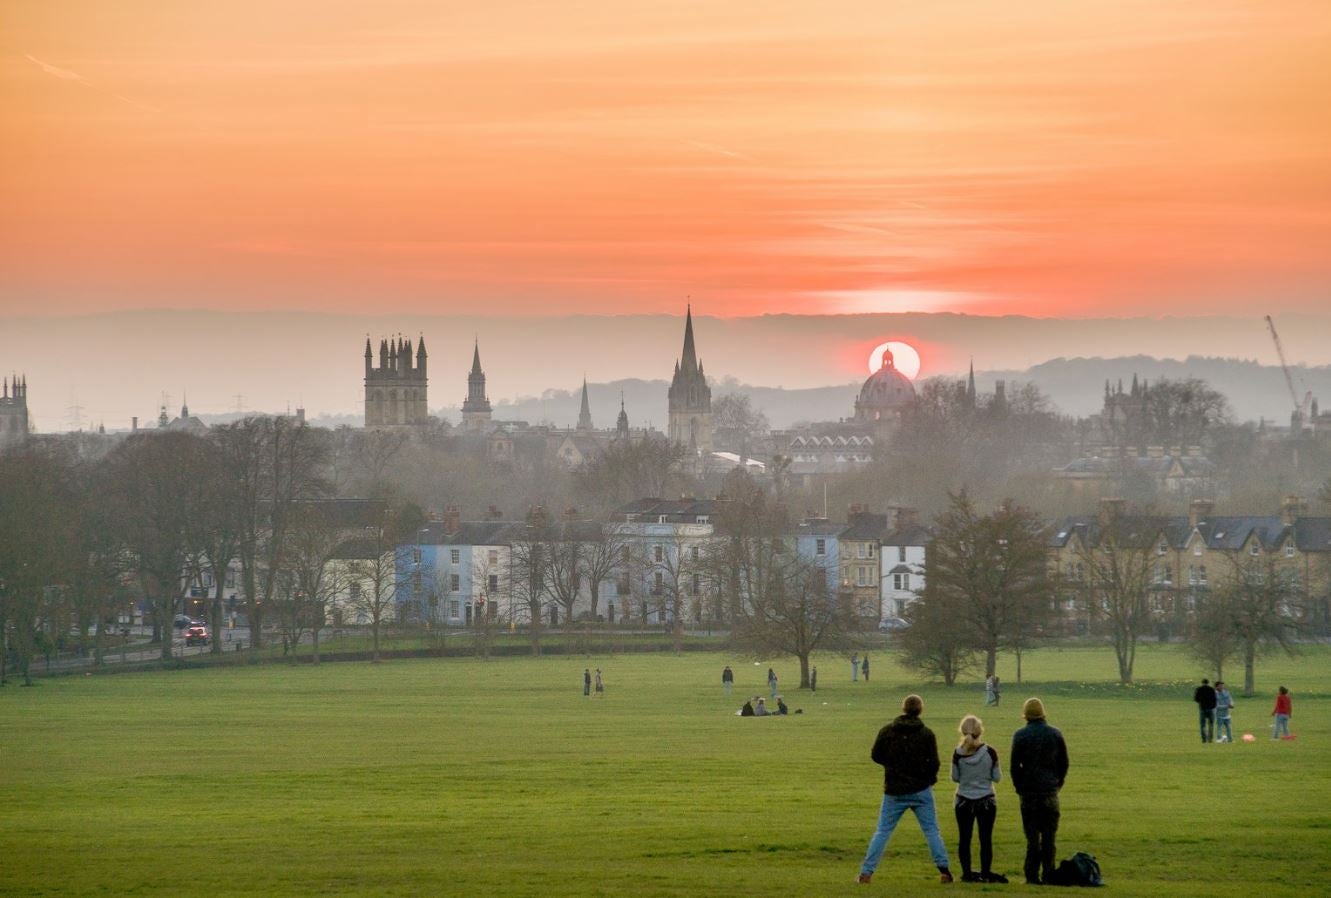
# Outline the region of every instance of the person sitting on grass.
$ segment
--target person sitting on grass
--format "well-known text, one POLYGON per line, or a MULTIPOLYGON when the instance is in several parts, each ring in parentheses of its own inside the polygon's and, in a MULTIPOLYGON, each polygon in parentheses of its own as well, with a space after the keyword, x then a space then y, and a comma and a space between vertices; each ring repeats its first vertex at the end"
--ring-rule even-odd
POLYGON ((765 704, 765 698, 759 697, 757 701, 757 704, 754 710, 755 716, 769 716, 769 712, 765 704))
POLYGON ((784 716, 789 714, 788 706, 785 704, 782 696, 777 696, 777 709, 776 714, 780 716, 784 716))
POLYGON ((755 712, 753 702, 753 698, 745 702, 740 711, 740 716, 755 716, 755 712))

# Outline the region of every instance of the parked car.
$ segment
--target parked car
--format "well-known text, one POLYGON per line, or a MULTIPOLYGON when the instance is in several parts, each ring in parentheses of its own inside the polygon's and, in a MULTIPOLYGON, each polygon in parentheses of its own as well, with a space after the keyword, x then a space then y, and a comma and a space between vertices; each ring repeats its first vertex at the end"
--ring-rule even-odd
POLYGON ((195 621, 184 632, 186 646, 197 645, 207 645, 209 641, 209 636, 207 628, 203 623, 195 621))
POLYGON ((197 622, 188 615, 180 614, 175 616, 173 624, 174 628, 178 630, 184 630, 197 622))
POLYGON ((898 632, 909 628, 909 623, 902 618, 892 617, 883 619, 879 625, 879 630, 885 632, 898 632))

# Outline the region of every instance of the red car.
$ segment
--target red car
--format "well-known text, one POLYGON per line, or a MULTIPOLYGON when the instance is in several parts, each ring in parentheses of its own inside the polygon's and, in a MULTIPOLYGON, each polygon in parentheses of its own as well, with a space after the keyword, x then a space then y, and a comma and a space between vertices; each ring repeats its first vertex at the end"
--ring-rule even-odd
POLYGON ((185 646, 200 645, 207 645, 209 641, 209 636, 207 626, 196 622, 185 628, 184 636, 185 646))

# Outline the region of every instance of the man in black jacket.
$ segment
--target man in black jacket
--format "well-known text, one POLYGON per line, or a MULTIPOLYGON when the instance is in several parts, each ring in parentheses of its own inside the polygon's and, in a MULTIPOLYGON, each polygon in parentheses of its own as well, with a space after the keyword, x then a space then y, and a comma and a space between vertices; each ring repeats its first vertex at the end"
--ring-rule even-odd
POLYGON ((918 695, 909 695, 903 700, 902 715, 879 731, 871 752, 871 759, 884 767, 884 795, 876 830, 870 842, 858 879, 861 884, 869 883, 895 827, 907 810, 913 811, 928 843, 933 860, 944 883, 952 882, 946 849, 938 827, 932 786, 937 780, 940 763, 934 734, 920 721, 924 703, 918 695))
POLYGON ((1199 707, 1199 722, 1201 741, 1207 743, 1213 741, 1217 701, 1217 692, 1209 683, 1209 679, 1204 678, 1194 693, 1194 701, 1199 707))
POLYGON ((1027 884, 1039 884, 1043 872, 1043 881, 1048 884, 1055 868, 1055 838, 1060 818, 1059 793, 1064 783, 1069 765, 1065 741, 1060 731, 1046 722, 1044 705, 1039 698, 1030 698, 1024 705, 1023 714, 1028 724, 1014 733, 1010 758, 1010 775, 1015 790, 1019 795, 1023 829, 1027 842, 1024 871, 1027 884))

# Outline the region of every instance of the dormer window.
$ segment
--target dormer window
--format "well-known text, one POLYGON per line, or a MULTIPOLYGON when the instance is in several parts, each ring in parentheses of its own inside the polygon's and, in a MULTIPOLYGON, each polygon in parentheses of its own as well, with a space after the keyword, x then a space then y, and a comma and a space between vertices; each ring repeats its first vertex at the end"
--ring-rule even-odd
POLYGON ((1157 547, 1157 555, 1162 556, 1166 555, 1168 550, 1168 545, 1166 541, 1162 539, 1159 543, 1157 547))
POLYGON ((1295 553, 1295 547, 1293 543, 1287 543, 1284 550, 1285 557, 1290 558, 1294 557, 1295 553))
POLYGON ((1260 550, 1258 545, 1255 541, 1254 543, 1250 544, 1249 551, 1249 556, 1255 556, 1259 555, 1260 550))

